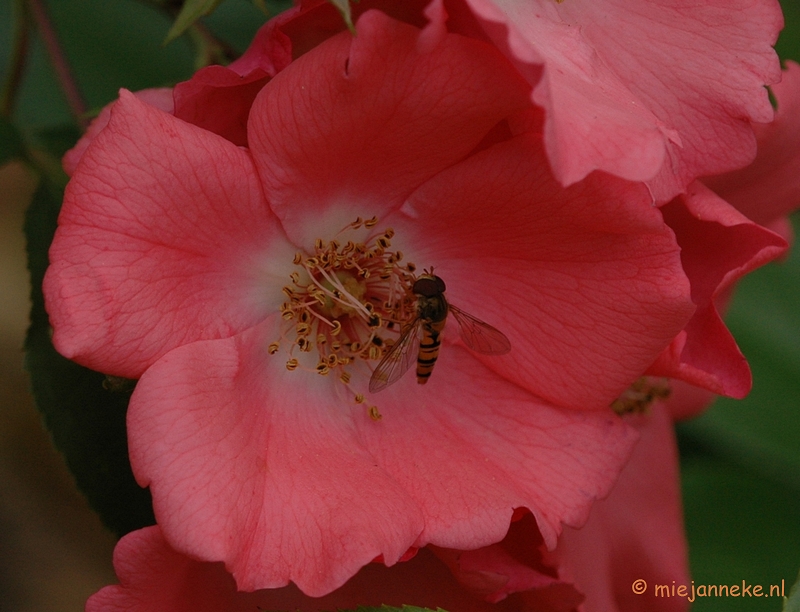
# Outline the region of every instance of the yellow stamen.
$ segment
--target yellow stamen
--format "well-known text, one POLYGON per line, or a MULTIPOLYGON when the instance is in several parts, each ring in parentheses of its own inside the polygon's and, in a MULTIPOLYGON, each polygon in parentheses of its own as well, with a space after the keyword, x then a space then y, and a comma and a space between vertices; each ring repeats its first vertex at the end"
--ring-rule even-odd
MULTIPOLYGON (((289 371, 309 369, 292 356, 293 349, 303 352, 317 352, 317 363, 312 370, 323 376, 337 369, 337 379, 348 387, 352 376, 345 368, 360 359, 371 361, 380 360, 393 345, 400 331, 416 314, 417 301, 412 291, 415 280, 413 263, 400 264, 404 254, 391 250, 391 241, 395 234, 391 227, 370 235, 363 241, 343 235, 354 230, 372 230, 378 223, 377 216, 365 220, 359 217, 329 240, 318 238, 314 239, 312 252, 295 252, 292 262, 300 268, 289 273, 290 283, 281 289, 286 298, 280 307, 280 315, 287 323, 282 327, 281 340, 271 343, 268 348, 269 354, 276 354, 283 345, 290 354, 285 366, 289 371)), ((375 421, 382 417, 376 406, 369 406, 369 415, 375 421)), ((356 394, 356 402, 365 402, 362 394, 356 394)))

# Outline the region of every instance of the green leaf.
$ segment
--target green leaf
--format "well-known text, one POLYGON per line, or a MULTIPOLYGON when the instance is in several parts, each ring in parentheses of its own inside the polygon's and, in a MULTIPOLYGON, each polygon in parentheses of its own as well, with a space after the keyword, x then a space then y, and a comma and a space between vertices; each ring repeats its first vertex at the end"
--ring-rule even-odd
POLYGON ((788 598, 784 598, 784 604, 782 612, 800 612, 800 572, 797 579, 792 587, 788 598))
MULTIPOLYGON (((144 88, 170 86, 192 76, 193 49, 185 36, 165 48, 161 44, 171 24, 171 20, 149 2, 134 0, 73 0, 66 2, 47 2, 47 8, 64 52, 89 108, 100 109, 116 98, 121 87, 136 91, 144 88)), ((24 135, 34 135, 36 129, 61 125, 73 121, 48 56, 38 37, 33 37, 26 64, 25 76, 17 96, 13 118, 15 124, 24 135)), ((10 7, 14 3, 0 1, 0 55, 4 54, 2 29, 12 18, 10 7)))
POLYGON ((352 16, 350 6, 350 0, 329 0, 329 2, 335 6, 340 13, 348 28, 354 36, 356 33, 354 25, 352 21, 352 16))
POLYGON ((45 311, 41 285, 48 262, 48 249, 55 231, 62 193, 46 181, 42 181, 26 214, 25 229, 32 286, 31 323, 25 343, 26 355, 25 364, 30 376, 34 398, 56 446, 64 456, 79 488, 107 526, 118 535, 155 523, 149 492, 136 484, 128 460, 125 418, 130 392, 109 390, 104 387, 104 375, 79 366, 58 354, 52 346, 48 316, 45 311))
POLYGON ((14 126, 7 118, 0 116, 0 166, 14 159, 20 159, 25 157, 25 148, 22 139, 17 130, 14 126))
POLYGON ((164 44, 171 42, 182 34, 192 25, 202 17, 211 13, 220 5, 223 0, 186 0, 168 33, 166 38, 164 44))

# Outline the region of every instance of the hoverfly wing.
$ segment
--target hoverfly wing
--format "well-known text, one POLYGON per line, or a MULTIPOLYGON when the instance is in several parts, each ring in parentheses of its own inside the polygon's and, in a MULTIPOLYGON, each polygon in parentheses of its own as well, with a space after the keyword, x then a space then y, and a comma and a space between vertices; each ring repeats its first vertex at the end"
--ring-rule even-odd
POLYGON ((460 337, 469 348, 479 353, 490 355, 499 355, 508 353, 511 349, 511 344, 508 338, 497 329, 456 307, 449 305, 449 311, 453 314, 459 325, 460 337))
POLYGON ((379 363, 373 372, 369 385, 369 392, 374 393, 379 392, 400 379, 417 360, 420 342, 420 322, 418 318, 403 329, 397 341, 379 363))

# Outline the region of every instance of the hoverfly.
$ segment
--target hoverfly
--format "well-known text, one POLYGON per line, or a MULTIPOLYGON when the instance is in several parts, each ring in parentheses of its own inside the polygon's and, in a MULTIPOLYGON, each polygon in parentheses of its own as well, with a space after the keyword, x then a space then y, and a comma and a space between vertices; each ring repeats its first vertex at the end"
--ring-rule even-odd
POLYGON ((497 355, 508 353, 511 348, 510 341, 502 332, 448 303, 444 295, 446 285, 440 277, 427 273, 422 275, 415 281, 412 290, 417 297, 416 315, 412 321, 404 327, 397 341, 379 363, 370 378, 369 391, 374 393, 382 390, 402 377, 416 360, 417 384, 425 384, 430 376, 438 357, 440 346, 440 338, 445 326, 448 313, 452 313, 459 325, 460 337, 469 348, 482 354, 497 355))

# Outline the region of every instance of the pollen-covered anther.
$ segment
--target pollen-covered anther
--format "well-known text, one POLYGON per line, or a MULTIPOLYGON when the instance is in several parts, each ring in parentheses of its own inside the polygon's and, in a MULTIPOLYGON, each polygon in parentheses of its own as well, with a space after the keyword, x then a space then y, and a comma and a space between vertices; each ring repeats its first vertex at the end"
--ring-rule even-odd
POLYGON ((310 334, 311 326, 306 322, 301 322, 296 325, 295 328, 296 333, 300 336, 304 336, 310 334))
MULTIPOLYGON (((267 352, 274 355, 282 345, 289 351, 288 370, 308 370, 324 375, 338 369, 338 378, 345 386, 350 384, 351 374, 343 369, 359 360, 379 361, 393 344, 402 328, 415 317, 417 300, 412 291, 415 266, 411 263, 400 264, 403 254, 390 248, 395 232, 391 227, 379 232, 372 231, 378 222, 377 216, 365 220, 358 218, 329 240, 315 238, 311 252, 296 251, 292 261, 298 267, 288 275, 290 283, 282 289, 286 299, 279 308, 284 321, 280 342, 271 343, 267 352), (304 353, 317 353, 316 365, 311 368, 305 359, 299 361, 291 353, 297 350, 304 353)), ((376 407, 370 407, 370 417, 381 417, 376 407)))
POLYGON ((635 413, 640 414, 648 412, 650 407, 655 400, 667 399, 671 393, 671 389, 666 378, 640 377, 611 404, 611 408, 619 415, 635 413))

